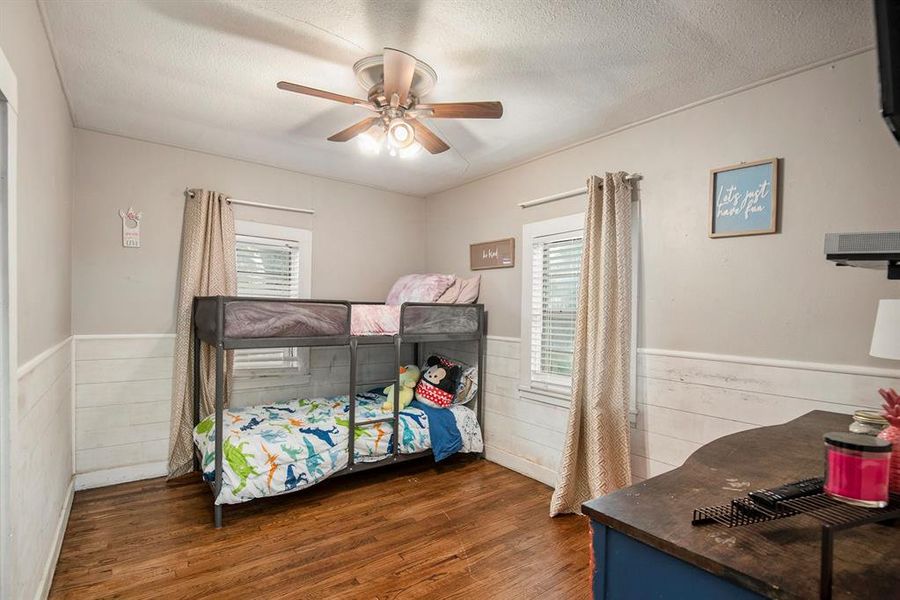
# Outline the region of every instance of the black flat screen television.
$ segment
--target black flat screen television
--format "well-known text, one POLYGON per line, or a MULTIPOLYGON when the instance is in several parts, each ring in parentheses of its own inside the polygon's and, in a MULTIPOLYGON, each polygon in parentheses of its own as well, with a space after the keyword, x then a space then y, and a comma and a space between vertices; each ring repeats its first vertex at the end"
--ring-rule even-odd
POLYGON ((894 136, 900 143, 900 0, 874 0, 879 69, 881 89, 882 114, 894 136))

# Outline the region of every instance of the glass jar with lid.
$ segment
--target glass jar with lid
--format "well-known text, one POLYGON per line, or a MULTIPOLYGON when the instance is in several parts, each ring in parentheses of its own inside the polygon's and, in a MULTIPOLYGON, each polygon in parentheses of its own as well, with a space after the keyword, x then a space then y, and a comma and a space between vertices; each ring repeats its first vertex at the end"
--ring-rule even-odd
POLYGON ((856 410, 853 415, 853 419, 849 427, 851 433, 876 436, 884 429, 888 426, 888 422, 878 411, 870 410, 856 410))
POLYGON ((825 449, 825 473, 824 492, 835 499, 851 504, 874 508, 887 506, 889 495, 889 481, 892 443, 872 436, 840 432, 834 432, 824 435, 825 449))

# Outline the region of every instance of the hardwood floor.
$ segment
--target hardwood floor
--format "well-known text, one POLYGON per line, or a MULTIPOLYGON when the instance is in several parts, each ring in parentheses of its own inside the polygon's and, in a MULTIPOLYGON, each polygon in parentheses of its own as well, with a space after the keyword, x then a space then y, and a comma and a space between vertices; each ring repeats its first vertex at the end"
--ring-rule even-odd
POLYGON ((589 536, 587 519, 579 516, 548 518, 550 488, 490 462, 459 456, 437 465, 428 459, 327 481, 299 493, 225 507, 225 528, 213 529, 210 490, 193 474, 170 483, 157 479, 77 492, 50 594, 50 598, 368 598, 426 598, 587 598, 589 594, 589 536))

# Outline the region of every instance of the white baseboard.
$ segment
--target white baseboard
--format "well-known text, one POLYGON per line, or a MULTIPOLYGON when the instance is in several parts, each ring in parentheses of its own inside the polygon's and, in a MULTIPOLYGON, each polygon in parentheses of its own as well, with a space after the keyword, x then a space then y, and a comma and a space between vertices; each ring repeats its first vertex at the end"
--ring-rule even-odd
POLYGON ((159 477, 167 474, 167 462, 153 462, 99 470, 75 474, 75 490, 82 490, 159 477))
POLYGON ((546 467, 532 462, 491 445, 485 444, 485 455, 486 459, 514 471, 543 483, 551 487, 555 487, 557 475, 555 471, 546 467))
POLYGON ((66 498, 60 514, 54 538, 54 544, 43 570, 39 586, 36 595, 36 600, 45 600, 49 594, 55 570, 60 553, 67 525, 73 502, 74 494, 74 477, 70 482, 66 492, 66 498))

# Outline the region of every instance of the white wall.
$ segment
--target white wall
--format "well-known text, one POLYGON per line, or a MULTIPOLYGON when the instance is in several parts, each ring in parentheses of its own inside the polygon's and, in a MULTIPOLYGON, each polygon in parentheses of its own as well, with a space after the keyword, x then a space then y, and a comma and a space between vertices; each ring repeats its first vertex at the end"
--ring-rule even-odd
MULTIPOLYGON (((76 334, 76 459, 77 487, 83 488, 164 474, 167 448, 178 265, 185 187, 208 187, 237 198, 316 209, 316 216, 234 206, 237 218, 312 229, 312 297, 360 300, 383 300, 399 275, 424 270, 424 216, 422 199, 167 146, 83 130, 75 130, 76 163, 73 315, 76 334), (143 212, 141 249, 122 248, 119 210, 131 206, 143 212)), ((247 378, 238 373, 234 406, 306 395, 345 394, 349 358, 346 350, 311 349, 311 377, 284 375, 247 378)), ((389 355, 366 348, 360 355, 367 364, 359 376, 382 379, 391 375, 393 362, 389 355)))
POLYGON ((17 340, 12 340, 18 360, 11 366, 17 392, 9 407, 10 479, 0 484, 8 487, 10 534, 0 594, 10 598, 35 598, 47 593, 72 496, 71 325, 71 259, 72 125, 36 2, 1 2, 0 7, 0 46, 18 81, 16 161, 17 254, 17 340))
MULTIPOLYGON (((18 388, 11 434, 13 492, 11 502, 13 563, 10 568, 12 597, 32 597, 45 591, 71 498, 72 450, 72 329, 84 337, 76 342, 78 432, 74 441, 85 486, 107 483, 150 473, 165 457, 171 350, 184 187, 210 187, 238 197, 317 209, 315 218, 237 207, 237 217, 311 228, 314 240, 313 296, 358 299, 381 299, 399 274, 425 270, 467 273, 468 242, 520 235, 522 223, 581 211, 573 200, 522 212, 516 202, 579 186, 592 173, 619 169, 643 173, 639 191, 643 225, 640 318, 639 413, 631 450, 636 477, 647 477, 680 464, 699 444, 743 428, 780 422, 815 408, 845 411, 876 404, 872 392, 878 385, 897 384, 896 375, 872 369, 891 366, 866 355, 876 299, 898 295, 881 273, 833 268, 821 257, 822 235, 827 231, 899 228, 900 152, 876 114, 874 56, 868 53, 655 120, 427 199, 420 199, 200 153, 81 130, 73 130, 36 4, 29 2, 0 2, 0 45, 18 77, 18 388), (779 235, 721 240, 706 238, 709 168, 771 156, 784 158, 782 226, 779 235), (118 209, 131 206, 144 212, 142 249, 122 249, 118 209)), ((517 269, 484 272, 482 299, 489 309, 492 338, 488 345, 486 438, 488 457, 551 484, 554 479, 565 422, 565 409, 520 399, 517 395, 520 275, 517 269)), ((313 358, 315 394, 339 390, 346 367, 340 352, 318 352, 313 358)), ((294 393, 302 381, 255 383, 241 390, 248 402, 259 393, 294 393)), ((390 363, 373 356, 373 370, 381 373, 390 363)))
MULTIPOLYGON (((880 402, 876 392, 879 387, 900 387, 900 371, 887 371, 869 367, 857 368, 841 365, 769 360, 750 363, 740 357, 652 350, 641 352, 638 359, 637 420, 631 431, 630 457, 635 482, 666 472, 682 464, 695 449, 719 437, 751 428, 783 423, 813 410, 849 413, 859 408, 878 409, 880 402)), ((567 424, 567 408, 519 397, 520 339, 489 335, 486 352, 485 441, 487 458, 550 485, 555 485, 567 424)), ((470 350, 459 344, 444 344, 438 350, 462 360, 475 360, 470 350)))
MULTIPOLYGON (((900 184, 900 152, 877 115, 873 54, 866 53, 648 122, 421 201, 411 198, 198 153, 86 131, 77 131, 74 327, 83 338, 77 345, 79 471, 85 486, 117 480, 121 467, 161 464, 163 453, 162 405, 167 387, 166 346, 134 341, 137 335, 171 333, 184 186, 208 186, 242 197, 317 208, 316 218, 279 214, 280 222, 314 229, 313 296, 380 299, 397 274, 421 270, 467 273, 469 243, 509 236, 520 239, 522 223, 583 211, 579 201, 570 200, 523 211, 515 203, 580 185, 589 174, 618 169, 643 173, 638 195, 642 213, 642 267, 639 314, 639 412, 631 449, 635 476, 641 479, 678 465, 700 444, 747 427, 781 422, 815 408, 848 412, 855 407, 877 405, 873 386, 896 382, 890 363, 866 356, 876 299, 897 294, 882 273, 834 268, 821 255, 825 231, 900 228, 893 192, 900 184), (784 159, 781 233, 770 236, 712 240, 706 236, 709 168, 770 156, 784 159), (144 247, 135 251, 120 248, 117 209, 131 205, 145 212, 144 247), (95 431, 89 423, 105 401, 116 404, 118 421, 95 431), (138 408, 122 399, 139 386, 148 406, 138 408), (114 439, 128 440, 129 450, 118 454, 106 446, 114 439), (126 348, 151 347, 150 354, 131 355, 126 348), (106 428, 126 430, 103 441, 106 428), (391 235, 399 216, 404 236, 391 235), (102 342, 89 336, 125 335, 102 342)), ((552 484, 565 427, 565 408, 518 398, 520 275, 518 268, 483 272, 482 298, 491 314, 487 372, 487 456, 552 484)), ((248 399, 312 389, 299 380, 273 380, 241 390, 248 399)), ((337 353, 320 353, 312 360, 329 389, 339 386, 343 365, 337 353)), ((249 211, 254 219, 272 218, 272 212, 249 211)))
POLYGON ((36 5, 31 2, 4 2, 0 19, 0 44, 18 78, 19 96, 18 119, 19 136, 18 159, 18 294, 18 356, 20 365, 71 335, 71 262, 72 188, 72 154, 73 130, 67 106, 36 5))
MULTIPOLYGON (((222 158, 86 131, 77 131, 75 328, 81 335, 76 350, 79 486, 115 481, 126 472, 157 472, 164 459, 165 416, 171 342, 142 342, 139 335, 171 333, 183 187, 208 185, 238 196, 317 208, 316 218, 278 214, 280 222, 314 228, 314 297, 381 298, 397 274, 419 270, 467 273, 469 242, 521 235, 522 223, 584 210, 576 199, 523 211, 515 203, 580 185, 588 174, 617 169, 640 172, 643 269, 640 290, 640 346, 647 349, 639 362, 639 411, 631 454, 638 479, 678 465, 699 444, 745 427, 780 422, 816 407, 847 411, 876 401, 861 385, 890 364, 866 356, 875 300, 897 292, 881 273, 833 268, 821 255, 824 232, 900 227, 891 191, 900 183, 900 153, 877 115, 873 56, 868 53, 689 109, 532 162, 428 199, 420 200, 222 158), (784 158, 782 232, 774 236, 713 240, 706 237, 709 168, 767 156, 784 158), (132 205, 145 212, 144 247, 137 251, 120 248, 117 209, 132 205), (777 359, 788 359, 790 373, 838 373, 839 386, 826 376, 816 376, 805 390, 783 391, 777 359), (723 395, 719 405, 703 385, 688 382, 690 373, 701 373, 723 395), (97 424, 98 405, 115 403, 117 423, 97 424), (405 217, 404 236, 387 236, 399 214, 405 217), (828 387, 854 391, 852 397, 821 396, 828 387), (347 224, 355 234, 344 250, 347 224), (136 389, 145 406, 129 402, 136 389), (759 386, 741 389, 741 380, 756 381, 759 386), (704 360, 678 352, 706 352, 704 360), (665 377, 654 369, 669 360, 665 377), (337 266, 346 258, 353 263, 349 270, 337 266), (825 365, 808 371, 808 360, 825 365)), ((482 297, 491 315, 487 373, 487 441, 489 457, 552 484, 565 427, 565 409, 517 397, 520 276, 518 268, 483 272, 482 297)), ((238 385, 245 401, 287 394, 340 392, 345 363, 338 353, 318 351, 313 354, 314 379, 276 378, 238 385)), ((256 211, 253 218, 273 218, 273 212, 256 211)))
MULTIPOLYGON (((631 447, 633 470, 638 480, 681 464, 701 444, 748 427, 780 423, 814 409, 848 412, 859 406, 878 407, 877 386, 900 385, 898 364, 867 356, 877 299, 900 296, 900 283, 887 281, 884 271, 837 268, 825 261, 822 249, 825 232, 899 229, 900 151, 877 112, 875 57, 869 52, 641 124, 428 198, 427 261, 428 270, 467 273, 469 243, 512 236, 521 241, 522 224, 582 211, 584 205, 577 198, 523 210, 516 203, 580 186, 590 174, 621 170, 643 174, 637 193, 642 222, 639 316, 638 414, 631 447), (707 235, 709 169, 774 156, 783 158, 781 230, 775 235, 710 240, 707 235), (466 227, 445 227, 448 220, 466 227)), ((518 247, 517 268, 482 271, 482 299, 489 313, 489 343, 486 374, 487 400, 486 442, 489 458, 549 483, 554 482, 565 429, 566 409, 518 397, 521 251, 518 247)))
MULTIPOLYGON (((890 363, 867 357, 877 298, 898 296, 898 287, 879 272, 835 268, 823 258, 823 241, 825 232, 900 229, 897 191, 900 187, 900 149, 879 117, 874 53, 867 53, 774 82, 617 133, 428 198, 427 267, 434 271, 467 272, 469 243, 512 236, 521 241, 522 223, 578 212, 584 207, 573 200, 522 210, 516 203, 582 186, 589 175, 618 170, 642 173, 638 194, 642 223, 642 258, 639 346, 646 347, 890 367, 890 363), (709 169, 772 156, 783 157, 783 210, 780 234, 709 240, 707 233, 709 169), (449 221, 466 223, 466 227, 445 227, 449 221)), ((483 272, 482 299, 489 309, 491 334, 518 337, 521 275, 517 268, 483 272)))
POLYGON ((311 229, 313 233, 312 293, 314 297, 359 300, 384 299, 392 283, 401 275, 424 269, 424 219, 422 199, 192 151, 83 130, 76 130, 75 145, 76 163, 73 292, 73 319, 76 334, 173 333, 180 243, 185 188, 203 187, 223 192, 235 198, 316 209, 315 216, 234 205, 236 218, 311 229), (143 212, 141 249, 122 248, 119 210, 131 206, 143 212))

